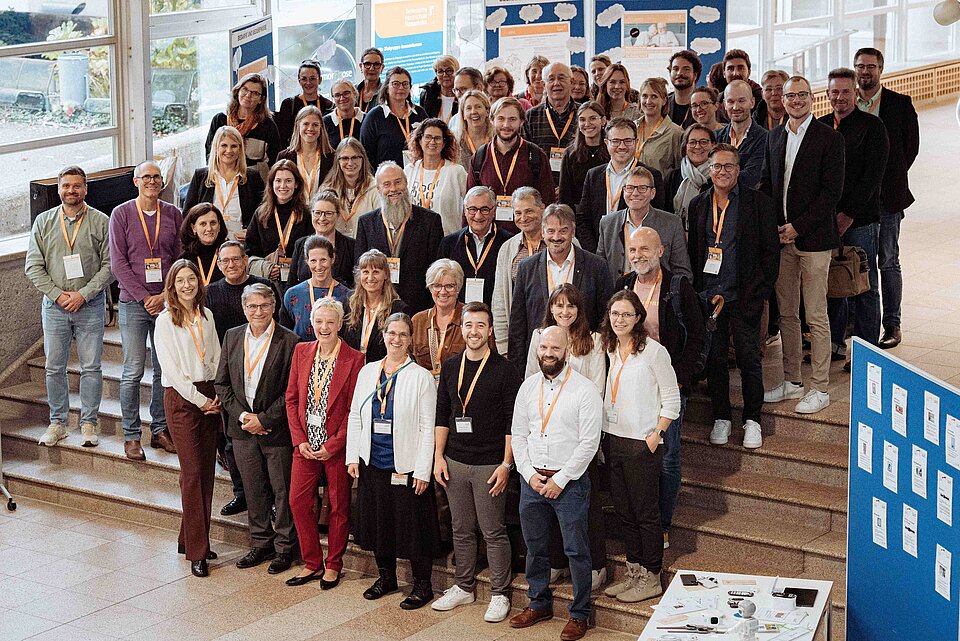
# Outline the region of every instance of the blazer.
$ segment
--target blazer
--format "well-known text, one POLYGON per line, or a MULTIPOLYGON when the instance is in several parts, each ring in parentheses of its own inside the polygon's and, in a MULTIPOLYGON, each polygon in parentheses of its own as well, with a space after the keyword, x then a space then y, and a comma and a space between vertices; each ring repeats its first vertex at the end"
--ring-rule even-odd
POLYGON ((262 372, 252 406, 248 404, 244 389, 244 380, 246 376, 244 360, 244 343, 248 325, 244 324, 227 331, 224 338, 218 370, 215 379, 215 389, 227 413, 226 432, 229 437, 243 440, 259 438, 264 445, 279 446, 291 446, 291 437, 284 393, 290 373, 291 359, 300 339, 293 332, 275 323, 274 333, 267 351, 262 372), (239 428, 240 415, 244 412, 255 413, 269 434, 262 436, 256 436, 239 428))
MULTIPOLYGON (((386 356, 386 349, 381 328, 377 324, 371 331, 365 357, 366 362, 378 361, 386 356)), ((360 351, 362 338, 362 323, 355 331, 347 325, 346 318, 350 315, 349 305, 345 305, 344 325, 339 333, 351 348, 360 351)), ((389 315, 400 312, 409 313, 409 308, 402 299, 397 299, 392 303, 389 315)))
MULTIPOLYGON (((476 265, 479 261, 476 252, 476 246, 469 226, 446 236, 440 241, 437 258, 449 258, 456 262, 462 267, 465 278, 484 278, 483 302, 489 306, 492 300, 495 282, 497 259, 500 250, 506 241, 514 235, 495 223, 492 228, 495 233, 485 243, 482 255, 486 254, 484 261, 476 273, 470 261, 471 257, 476 265)), ((461 289, 459 296, 459 301, 464 303, 466 286, 461 289)))
POLYGON ((791 175, 786 208, 784 212, 784 178, 788 123, 769 132, 765 160, 761 179, 758 189, 772 198, 777 224, 791 223, 798 234, 795 243, 798 250, 807 252, 832 250, 840 245, 836 220, 837 206, 843 192, 844 174, 844 140, 842 134, 813 118, 810 123, 797 152, 791 175))
MULTIPOLYGON (((431 307, 433 303, 429 290, 425 286, 424 280, 427 269, 436 257, 443 234, 441 218, 434 212, 413 204, 411 214, 405 227, 397 257, 400 259, 400 282, 395 287, 399 296, 415 313, 431 307)), ((355 255, 360 256, 372 247, 378 249, 388 256, 392 256, 389 247, 380 207, 361 216, 357 228, 355 255)))
MULTIPOLYGON (((357 241, 335 230, 335 256, 332 271, 334 279, 352 289, 354 283, 355 247, 357 241)), ((311 274, 303 250, 306 240, 310 236, 304 236, 296 241, 291 258, 291 267, 289 275, 288 286, 291 287, 309 278, 311 274)))
MULTIPOLYGON (((258 171, 252 168, 248 168, 246 174, 246 182, 238 185, 237 190, 241 212, 241 222, 243 227, 248 227, 262 199, 264 188, 264 183, 258 171)), ((186 197, 183 204, 182 210, 185 217, 190 208, 199 203, 213 203, 218 209, 222 209, 221 204, 217 198, 215 186, 207 186, 208 168, 204 167, 196 169, 189 185, 186 197)))
MULTIPOLYGON (((751 189, 755 189, 760 180, 765 158, 766 144, 768 133, 764 127, 757 127, 755 123, 751 122, 745 138, 738 146, 740 170, 738 181, 751 189)), ((732 144, 731 139, 732 123, 728 123, 715 132, 718 143, 732 144)))
MULTIPOLYGON (((550 293, 547 278, 547 262, 548 251, 542 251, 521 262, 514 287, 510 315, 508 358, 520 372, 524 370, 531 335, 534 329, 541 326, 550 293)), ((594 254, 574 246, 574 271, 572 283, 580 292, 584 299, 585 309, 592 331, 596 331, 605 312, 606 304, 613 291, 613 280, 605 262, 594 254)))
POLYGON ((910 97, 882 87, 877 115, 885 124, 889 139, 889 154, 881 188, 880 201, 882 210, 890 212, 899 212, 904 210, 915 201, 909 187, 908 172, 919 152, 920 140, 918 117, 910 97))
MULTIPOLYGON (((342 342, 330 383, 325 427, 328 437, 323 446, 333 457, 343 459, 346 448, 348 418, 358 376, 364 362, 363 355, 342 342)), ((306 420, 310 372, 315 360, 319 343, 313 341, 298 344, 294 351, 285 395, 287 418, 294 448, 301 443, 308 442, 306 420)))
MULTIPOLYGON (((430 482, 434 457, 434 438, 437 388, 431 372, 411 361, 398 373, 394 383, 393 428, 394 463, 397 474, 413 473, 413 478, 430 482)), ((369 463, 372 437, 372 396, 379 382, 379 371, 382 361, 376 361, 367 364, 360 370, 350 408, 347 433, 346 464, 357 464, 360 460, 369 463)))
MULTIPOLYGON (((776 220, 774 216, 775 206, 767 195, 740 185, 738 189, 740 197, 737 228, 738 286, 738 301, 743 317, 751 322, 759 322, 763 309, 763 305, 773 291, 779 272, 780 258, 780 246, 776 220)), ((693 265, 693 285, 698 293, 704 290, 703 273, 709 240, 705 234, 707 217, 712 217, 712 203, 713 189, 712 187, 692 200, 689 211, 690 219, 688 243, 693 265)))
MULTIPOLYGON (((655 208, 651 206, 641 225, 657 231, 663 244, 664 252, 660 262, 663 267, 688 278, 692 278, 690 260, 687 252, 685 235, 682 222, 679 216, 655 208)), ((600 239, 597 255, 607 264, 613 282, 623 275, 626 250, 623 234, 623 229, 628 210, 625 209, 605 215, 600 221, 600 239)))
MULTIPOLYGON (((585 250, 596 253, 599 242, 599 228, 601 218, 607 213, 605 172, 607 167, 607 163, 591 169, 587 172, 580 201, 576 209, 576 235, 585 250)), ((651 206, 662 210, 666 209, 666 201, 667 195, 664 186, 663 176, 659 170, 639 162, 637 166, 642 166, 649 170, 654 177, 654 186, 656 190, 656 194, 651 202, 651 206)), ((623 194, 617 204, 617 210, 625 209, 627 205, 623 194)))

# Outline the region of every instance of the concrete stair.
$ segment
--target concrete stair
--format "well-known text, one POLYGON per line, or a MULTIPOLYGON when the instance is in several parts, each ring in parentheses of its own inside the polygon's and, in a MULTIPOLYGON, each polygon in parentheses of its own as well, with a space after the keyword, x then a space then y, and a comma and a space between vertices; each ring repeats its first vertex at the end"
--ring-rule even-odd
MULTIPOLYGON (((833 415, 804 418, 778 406, 765 406, 763 415, 764 447, 749 451, 737 445, 741 434, 735 428, 727 447, 709 445, 709 401, 697 390, 689 401, 682 439, 684 484, 664 562, 664 583, 680 568, 834 580, 832 641, 844 638, 847 450, 848 428, 835 407, 833 415)), ((178 529, 181 514, 178 481, 179 466, 176 456, 146 447, 147 462, 131 462, 124 457, 118 396, 122 349, 118 330, 108 328, 104 351, 104 397, 100 412, 101 432, 99 447, 81 448, 76 430, 79 416, 79 367, 74 360, 69 365, 71 392, 70 436, 53 449, 36 444, 48 421, 42 357, 30 360, 17 379, 0 388, 0 420, 4 450, 4 472, 10 491, 16 494, 173 530, 178 529)), ((657 601, 626 605, 601 595, 595 598, 596 625, 639 635, 657 601)), ((211 537, 241 547, 248 545, 245 515, 221 517, 218 509, 232 497, 228 475, 217 471, 211 537)), ((625 557, 618 539, 608 539, 608 578, 615 581, 625 574, 625 557)), ((349 568, 375 574, 373 556, 351 545, 345 562, 349 568)), ((555 615, 564 617, 573 592, 568 582, 555 589, 555 615)), ((453 565, 437 561, 433 572, 438 590, 452 582, 453 565)), ((513 579, 513 606, 525 606, 526 577, 513 579)), ((147 424, 151 372, 146 372, 142 386, 142 418, 147 424)), ((486 570, 480 574, 479 599, 489 599, 489 580, 486 570)), ((616 515, 610 513, 608 532, 616 532, 616 515)), ((409 580, 407 565, 401 564, 401 579, 409 580)))

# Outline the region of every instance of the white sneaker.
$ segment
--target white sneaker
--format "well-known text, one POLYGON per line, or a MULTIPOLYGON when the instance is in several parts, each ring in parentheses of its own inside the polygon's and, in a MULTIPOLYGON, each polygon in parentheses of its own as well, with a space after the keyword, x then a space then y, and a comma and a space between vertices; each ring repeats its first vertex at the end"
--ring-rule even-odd
POLYGON ((484 621, 492 623, 497 623, 506 619, 510 612, 511 606, 509 599, 503 595, 493 595, 484 616, 484 621))
POLYGON ((665 550, 670 548, 669 533, 666 531, 664 531, 663 536, 663 549, 665 550))
POLYGON ((631 589, 620 593, 615 597, 618 601, 626 603, 636 603, 650 599, 661 595, 663 591, 659 573, 655 574, 649 572, 646 568, 642 568, 640 577, 631 589))
POLYGON ((431 607, 437 611, 448 611, 460 606, 474 603, 476 599, 475 593, 465 591, 455 585, 445 591, 441 597, 432 602, 431 607))
POLYGON ((801 385, 797 385, 789 381, 784 381, 782 384, 764 393, 764 403, 773 403, 791 399, 799 399, 803 397, 805 393, 805 388, 801 385))
POLYGON ((813 390, 804 396, 800 402, 795 406, 794 411, 801 414, 813 414, 821 411, 827 407, 830 403, 830 398, 828 393, 813 390))
POLYGON ((51 423, 39 440, 38 443, 49 447, 56 445, 59 441, 67 438, 67 434, 66 425, 59 423, 51 423))
POLYGON ((94 423, 86 423, 81 423, 80 428, 82 440, 82 447, 94 447, 98 445, 98 438, 96 433, 97 429, 97 425, 94 423))
POLYGON ((731 430, 732 424, 730 420, 716 419, 708 440, 714 445, 723 445, 727 443, 731 430))
POLYGON ((555 569, 551 568, 550 573, 550 579, 548 583, 553 584, 557 583, 563 579, 570 576, 568 568, 555 569))
POLYGON ((604 594, 609 597, 614 597, 633 588, 641 576, 641 573, 645 571, 640 564, 636 564, 628 562, 626 564, 627 571, 624 580, 610 586, 604 590, 604 594))
POLYGON ((762 446, 761 426, 755 421, 751 420, 747 420, 744 425, 743 448, 756 449, 762 446))
POLYGON ((607 571, 605 567, 601 569, 592 571, 592 584, 591 591, 595 591, 604 585, 607 581, 607 571))

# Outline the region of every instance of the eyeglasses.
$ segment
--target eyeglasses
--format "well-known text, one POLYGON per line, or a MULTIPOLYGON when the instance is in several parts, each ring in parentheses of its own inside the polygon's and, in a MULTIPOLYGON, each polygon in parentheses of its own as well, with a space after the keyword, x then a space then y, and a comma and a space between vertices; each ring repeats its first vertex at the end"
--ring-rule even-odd
POLYGON ((446 284, 434 283, 430 285, 430 289, 435 292, 444 291, 448 293, 454 293, 457 289, 457 284, 446 284))
POLYGON ((424 142, 430 143, 435 142, 443 142, 444 138, 443 136, 436 136, 432 135, 424 134, 422 138, 424 142))
POLYGON ((242 257, 220 257, 217 262, 222 265, 228 265, 239 264, 243 261, 245 257, 241 256, 242 257))
POLYGON ((348 91, 346 92, 342 92, 334 93, 332 97, 336 100, 340 100, 349 98, 353 98, 353 93, 348 91))
POLYGON ((367 61, 360 64, 365 69, 372 69, 381 68, 384 64, 381 62, 371 62, 367 61))
POLYGON ((711 142, 709 139, 699 140, 695 140, 691 139, 687 141, 687 146, 696 148, 697 147, 706 148, 710 146, 711 142))
POLYGON ((608 313, 610 317, 615 320, 628 320, 633 318, 637 316, 637 314, 632 312, 620 312, 612 311, 608 313))
POLYGON ((621 146, 629 146, 636 141, 636 138, 624 138, 620 139, 616 138, 608 138, 607 141, 613 148, 617 148, 621 146))
POLYGON ((391 88, 398 89, 407 89, 411 87, 411 83, 407 81, 391 81, 389 84, 391 88))
POLYGON ((738 169, 739 169, 739 165, 731 163, 713 163, 710 167, 713 172, 718 173, 727 172, 732 173, 738 169))
POLYGON ((503 80, 491 80, 486 84, 489 86, 501 86, 506 85, 508 84, 506 79, 501 79, 503 80))
POLYGON ((785 93, 783 96, 786 100, 791 101, 797 98, 805 100, 811 96, 811 93, 806 91, 802 91, 800 92, 795 92, 785 93))
POLYGON ((436 75, 451 76, 455 74, 455 70, 451 68, 444 68, 436 70, 436 75))
POLYGON ((469 215, 474 216, 478 214, 487 215, 494 211, 493 208, 485 206, 483 207, 478 207, 470 206, 465 208, 465 212, 469 215))
POLYGON ((349 156, 343 155, 345 156, 340 156, 339 160, 344 163, 359 162, 362 160, 362 157, 358 155, 354 156, 349 156))
POLYGON ((241 87, 238 93, 240 96, 244 96, 251 95, 257 98, 262 97, 263 93, 259 91, 251 90, 244 87, 241 87))
POLYGON ((384 336, 389 340, 397 339, 406 340, 410 338, 410 334, 407 332, 396 332, 391 330, 384 333, 384 336))
POLYGON ((315 211, 311 214, 314 218, 327 219, 334 219, 337 215, 337 211, 315 211))
POLYGON ((270 312, 274 308, 275 304, 271 302, 272 303, 258 304, 248 304, 244 305, 244 309, 249 312, 253 313, 258 311, 265 312, 270 312))
POLYGON ((150 174, 148 175, 143 175, 139 177, 141 181, 146 182, 163 182, 163 176, 159 174, 150 174))
POLYGON ((702 102, 691 103, 691 109, 705 109, 710 106, 716 104, 711 101, 700 101, 702 102))
POLYGON ((635 193, 644 194, 648 193, 654 187, 650 185, 628 185, 630 184, 624 186, 624 194, 631 194, 635 193))
POLYGON ((866 71, 864 70, 872 71, 876 71, 880 66, 876 64, 854 64, 854 69, 858 71, 866 71))

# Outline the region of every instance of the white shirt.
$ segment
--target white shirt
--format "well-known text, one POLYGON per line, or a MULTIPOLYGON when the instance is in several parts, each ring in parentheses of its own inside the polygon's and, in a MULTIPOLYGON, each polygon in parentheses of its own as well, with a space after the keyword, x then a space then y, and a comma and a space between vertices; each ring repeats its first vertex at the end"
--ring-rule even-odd
POLYGON ((643 439, 656 429, 660 417, 674 420, 679 417, 681 399, 675 372, 667 349, 654 340, 647 337, 645 348, 637 354, 628 355, 625 366, 616 352, 608 354, 611 365, 607 380, 604 402, 603 431, 624 438, 643 439), (617 398, 615 405, 612 400, 614 383, 619 379, 617 398), (610 422, 615 416, 616 422, 610 422))
POLYGON ((200 332, 195 318, 191 319, 189 326, 177 327, 173 324, 172 316, 169 310, 165 310, 157 317, 154 338, 157 358, 161 367, 161 382, 164 387, 172 387, 184 399, 201 408, 209 399, 197 390, 193 383, 214 380, 220 358, 220 345, 212 312, 204 307, 203 312, 202 326, 204 358, 200 359, 193 336, 199 340, 200 332))
POLYGON ((456 98, 453 96, 445 96, 441 95, 441 109, 439 117, 446 122, 450 120, 453 108, 456 98))
MULTIPOLYGON (((252 408, 269 350, 268 346, 248 377, 246 368, 247 364, 245 361, 243 370, 244 382, 244 392, 248 407, 252 408)), ((246 352, 251 364, 257 357, 264 346, 272 337, 272 330, 276 331, 272 320, 271 325, 258 337, 254 337, 248 323, 245 331, 244 338, 246 345, 246 352)), ((245 412, 243 412, 239 417, 242 422, 245 412)))
MULTIPOLYGON (((606 372, 606 361, 601 338, 598 332, 593 332, 592 335, 594 347, 591 352, 583 356, 576 356, 568 352, 568 362, 572 368, 594 383, 602 397, 604 391, 606 372)), ((538 349, 543 331, 541 327, 533 331, 528 352, 524 378, 539 374, 538 349)))
POLYGON ((513 453, 518 470, 527 483, 537 469, 560 470, 551 478, 562 489, 570 480, 580 479, 598 450, 601 425, 602 400, 594 384, 567 364, 552 381, 540 374, 527 378, 519 389, 515 404, 511 433, 513 453), (545 430, 541 431, 540 396, 542 384, 544 417, 554 407, 545 430), (569 371, 569 379, 563 383, 569 371))
POLYGON ((784 180, 783 207, 785 220, 788 220, 787 203, 788 192, 793 168, 796 157, 806 132, 813 119, 812 112, 799 126, 796 133, 793 132, 788 122, 785 128, 787 135, 785 159, 784 165, 785 169, 784 174, 784 180))
POLYGON ((483 237, 479 236, 471 230, 469 232, 470 236, 473 240, 474 244, 474 257, 479 260, 488 239, 492 240, 493 236, 493 227, 492 223, 483 237))
POLYGON ((612 208, 610 201, 613 195, 617 194, 620 188, 625 182, 632 164, 628 162, 623 169, 618 172, 613 168, 612 162, 608 162, 606 170, 606 174, 609 179, 610 187, 609 194, 606 190, 606 184, 604 185, 605 191, 604 202, 605 200, 605 213, 610 213, 618 210, 619 198, 614 202, 612 208))
MULTIPOLYGON (((339 125, 340 121, 339 115, 335 109, 334 111, 330 113, 331 120, 334 125, 339 125)), ((362 122, 365 112, 358 109, 356 109, 354 118, 358 123, 358 124, 362 122)), ((355 138, 359 139, 359 130, 355 130, 355 138)), ((343 133, 348 133, 348 130, 343 133)))
POLYGON ((553 286, 550 293, 565 282, 573 284, 573 264, 575 253, 571 245, 568 255, 561 264, 557 264, 551 257, 548 251, 547 256, 547 268, 552 278, 553 286))

